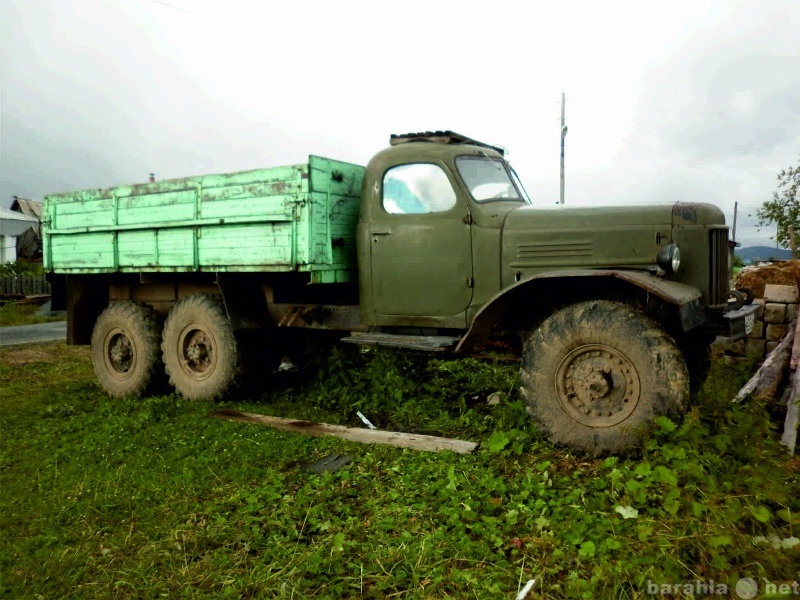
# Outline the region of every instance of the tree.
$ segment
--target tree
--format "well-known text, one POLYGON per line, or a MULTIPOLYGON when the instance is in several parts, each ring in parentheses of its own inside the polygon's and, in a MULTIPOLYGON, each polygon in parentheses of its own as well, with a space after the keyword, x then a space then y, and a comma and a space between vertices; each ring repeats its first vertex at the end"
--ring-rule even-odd
POLYGON ((774 192, 772 200, 764 202, 761 208, 756 213, 759 220, 758 227, 762 227, 777 223, 777 241, 783 248, 791 248, 793 258, 799 258, 796 237, 800 235, 800 156, 797 165, 783 170, 777 175, 778 183, 778 189, 774 192))

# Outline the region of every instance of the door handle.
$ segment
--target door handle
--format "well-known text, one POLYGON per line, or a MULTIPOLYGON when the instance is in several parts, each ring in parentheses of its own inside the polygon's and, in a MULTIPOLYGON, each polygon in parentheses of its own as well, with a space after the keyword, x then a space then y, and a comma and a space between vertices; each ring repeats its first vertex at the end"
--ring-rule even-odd
POLYGON ((390 231, 386 230, 383 230, 379 231, 373 231, 372 230, 371 235, 390 235, 391 233, 390 231))

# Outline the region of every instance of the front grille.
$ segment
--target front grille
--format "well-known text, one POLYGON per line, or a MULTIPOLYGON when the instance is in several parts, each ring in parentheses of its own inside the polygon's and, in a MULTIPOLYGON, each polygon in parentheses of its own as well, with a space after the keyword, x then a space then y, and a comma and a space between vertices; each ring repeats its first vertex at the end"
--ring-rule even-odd
POLYGON ((710 229, 709 246, 709 305, 721 305, 727 303, 727 294, 730 288, 728 268, 730 252, 728 242, 728 228, 710 229))

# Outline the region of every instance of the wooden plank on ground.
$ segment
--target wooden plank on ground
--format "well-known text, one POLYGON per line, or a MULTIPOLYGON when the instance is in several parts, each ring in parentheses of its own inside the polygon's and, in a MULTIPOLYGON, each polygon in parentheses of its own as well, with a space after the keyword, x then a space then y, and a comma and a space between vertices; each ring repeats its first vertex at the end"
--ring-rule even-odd
POLYGON ((477 447, 477 443, 462 440, 417 434, 356 428, 309 421, 283 418, 229 409, 222 409, 209 413, 210 417, 231 421, 264 425, 280 430, 315 436, 329 435, 361 443, 373 443, 433 452, 449 450, 461 454, 469 454, 477 447))

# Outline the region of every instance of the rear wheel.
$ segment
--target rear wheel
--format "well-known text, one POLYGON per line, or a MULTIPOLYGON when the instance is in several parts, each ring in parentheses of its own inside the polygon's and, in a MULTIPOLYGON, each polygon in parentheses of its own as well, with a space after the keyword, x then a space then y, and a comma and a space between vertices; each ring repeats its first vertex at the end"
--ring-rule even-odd
POLYGON ((97 319, 93 330, 91 343, 93 367, 100 383, 109 395, 116 397, 144 395, 160 379, 163 372, 160 349, 160 321, 156 312, 146 304, 130 301, 124 301, 109 305, 97 319))
POLYGON ((238 346, 231 325, 220 297, 210 293, 197 293, 180 300, 174 305, 165 321, 162 344, 164 364, 171 383, 182 396, 191 400, 212 400, 222 397, 235 383, 239 370, 239 359, 238 346))
POLYGON ((656 417, 663 415, 675 418, 682 414, 689 397, 689 377, 684 358, 674 341, 658 324, 623 303, 601 300, 595 300, 571 305, 550 316, 524 340, 522 371, 522 390, 529 412, 539 427, 553 441, 575 449, 600 454, 621 452, 640 445, 656 417))

